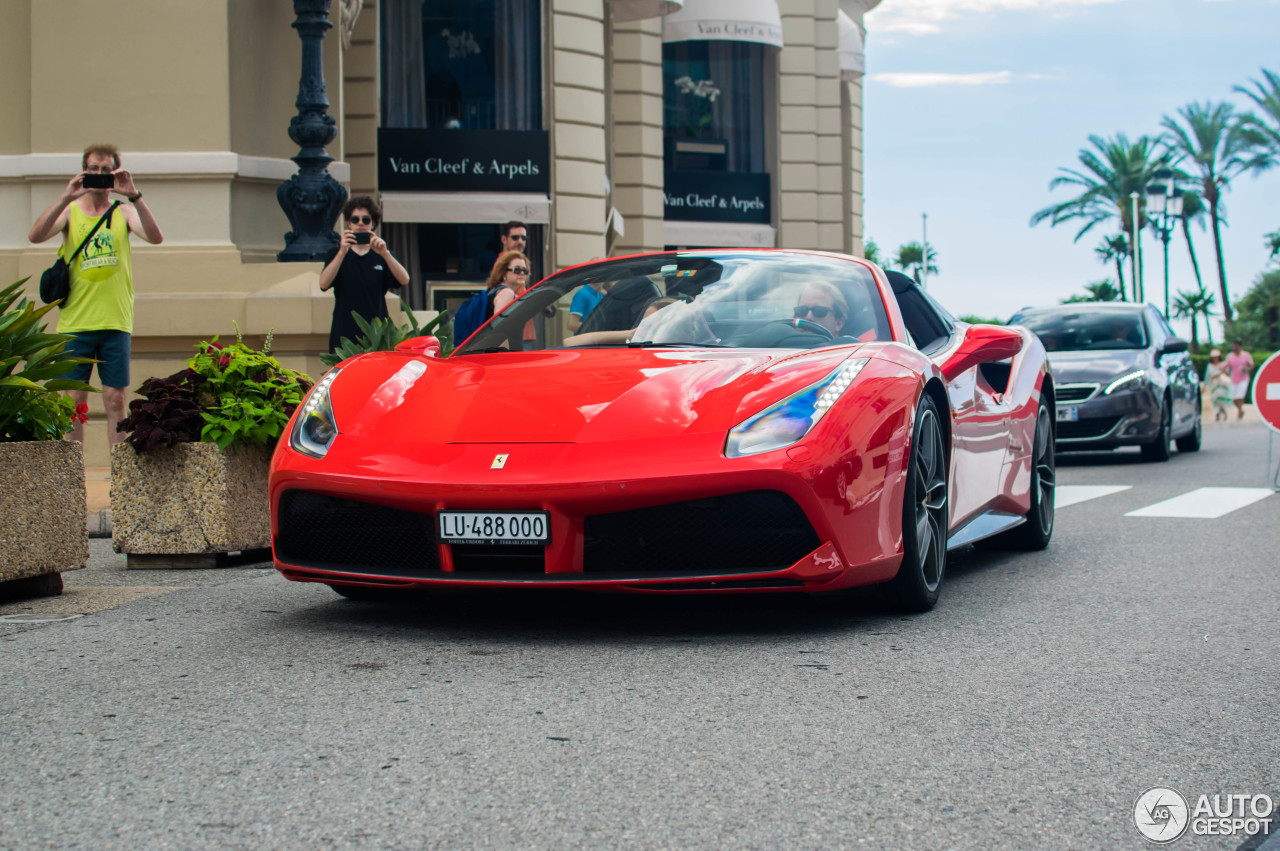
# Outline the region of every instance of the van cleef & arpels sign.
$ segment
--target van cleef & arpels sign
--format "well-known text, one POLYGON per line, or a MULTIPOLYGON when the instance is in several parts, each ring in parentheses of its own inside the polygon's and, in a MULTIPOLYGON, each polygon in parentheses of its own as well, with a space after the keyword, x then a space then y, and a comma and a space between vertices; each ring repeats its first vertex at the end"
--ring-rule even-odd
POLYGON ((766 224, 771 223, 770 190, 770 176, 766 173, 743 173, 665 170, 664 219, 671 220, 766 224))
POLYGON ((495 192, 548 192, 550 187, 549 136, 546 131, 514 131, 381 128, 378 132, 378 164, 379 188, 384 191, 472 191, 495 192))

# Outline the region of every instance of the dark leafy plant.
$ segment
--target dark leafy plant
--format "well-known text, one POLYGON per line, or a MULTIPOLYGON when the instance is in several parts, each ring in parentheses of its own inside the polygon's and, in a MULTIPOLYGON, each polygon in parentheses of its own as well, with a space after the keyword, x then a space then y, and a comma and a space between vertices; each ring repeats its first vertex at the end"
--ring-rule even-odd
POLYGON ((335 352, 320 354, 320 360, 325 366, 331 367, 355 355, 378 351, 392 351, 399 342, 416 337, 434 335, 441 341, 441 354, 446 354, 452 350, 451 327, 447 320, 448 314, 444 311, 426 323, 420 325, 408 305, 401 298, 401 306, 409 321, 407 325, 398 325, 388 319, 376 318, 371 321, 366 320, 353 310, 352 315, 361 331, 355 342, 343 336, 335 352))
POLYGON ((85 406, 78 406, 60 391, 95 389, 84 382, 61 378, 78 364, 94 362, 90 359, 68 356, 64 347, 72 336, 47 333, 43 317, 57 305, 36 307, 21 294, 26 278, 0 290, 0 441, 58 440, 70 431, 75 421, 85 421, 85 406))
POLYGON ((128 439, 139 451, 182 442, 212 442, 224 450, 250 445, 272 445, 280 437, 292 414, 313 383, 307 375, 285 367, 270 355, 271 334, 261 352, 249 347, 238 334, 236 343, 223 346, 215 340, 199 342, 187 369, 166 378, 152 378, 142 384, 137 391, 146 398, 131 402, 131 416, 121 423, 121 430, 130 432, 128 439))
POLYGON ((188 365, 203 381, 196 394, 204 423, 199 440, 215 443, 222 449, 244 445, 271 445, 279 438, 293 412, 312 385, 310 378, 302 373, 285 367, 270 355, 271 337, 269 333, 263 351, 254 351, 238 337, 236 343, 221 347, 216 340, 197 343, 197 352, 188 365))
POLYGON ((159 446, 172 446, 181 442, 198 442, 205 423, 196 397, 205 381, 198 373, 188 368, 165 378, 149 378, 135 391, 144 398, 130 401, 130 416, 119 424, 119 429, 129 433, 127 439, 138 451, 149 451, 159 446))

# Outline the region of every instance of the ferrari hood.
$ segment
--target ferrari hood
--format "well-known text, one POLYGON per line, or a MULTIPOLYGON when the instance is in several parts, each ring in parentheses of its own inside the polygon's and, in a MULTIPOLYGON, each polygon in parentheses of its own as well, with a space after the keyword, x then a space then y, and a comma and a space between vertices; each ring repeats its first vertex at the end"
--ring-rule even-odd
POLYGON ((1151 366, 1150 351, 1143 349, 1128 350, 1080 351, 1061 351, 1048 353, 1055 380, 1058 384, 1091 382, 1106 383, 1136 370, 1151 366))
POLYGON ((576 443, 662 437, 729 429, 746 417, 822 378, 853 352, 849 347, 800 352, 785 350, 736 350, 716 351, 586 349, 476 355, 457 358, 416 357, 397 353, 376 353, 347 363, 332 388, 331 401, 340 434, 372 441, 442 443, 576 443))

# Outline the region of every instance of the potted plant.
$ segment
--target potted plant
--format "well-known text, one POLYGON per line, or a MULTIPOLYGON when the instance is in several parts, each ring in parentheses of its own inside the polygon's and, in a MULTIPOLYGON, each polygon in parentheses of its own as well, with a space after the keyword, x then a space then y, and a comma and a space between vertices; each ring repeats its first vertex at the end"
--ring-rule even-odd
POLYGON ((112 448, 113 548, 128 555, 128 567, 200 567, 224 564, 227 553, 265 549, 271 544, 267 476, 272 449, 311 384, 310 377, 281 365, 270 353, 271 334, 260 352, 247 346, 237 332, 237 343, 221 346, 216 339, 199 343, 186 369, 167 377, 148 379, 137 389, 142 398, 130 402, 130 416, 119 425, 128 438, 112 448))
POLYGON ((70 336, 47 333, 43 318, 57 303, 38 308, 22 296, 25 278, 0 291, 0 529, 0 595, 59 594, 63 587, 61 572, 83 568, 88 557, 85 478, 81 443, 61 440, 71 430, 73 422, 87 420, 87 406, 79 406, 61 391, 93 389, 85 383, 60 377, 87 359, 68 356, 63 349, 70 336))
POLYGON ((362 332, 355 341, 343 336, 335 352, 320 354, 320 360, 325 366, 332 367, 346 359, 362 353, 394 350, 399 343, 411 338, 434 335, 441 341, 441 354, 447 354, 453 349, 447 312, 443 311, 423 325, 419 324, 410 307, 401 299, 401 308, 409 320, 407 325, 397 325, 393 320, 376 317, 370 322, 352 310, 353 319, 362 332))

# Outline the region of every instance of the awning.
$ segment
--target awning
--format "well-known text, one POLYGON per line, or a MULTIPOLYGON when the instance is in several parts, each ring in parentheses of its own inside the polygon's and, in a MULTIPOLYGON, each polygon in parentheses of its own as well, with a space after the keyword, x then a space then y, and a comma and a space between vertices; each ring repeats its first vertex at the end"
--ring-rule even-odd
POLYGON ((678 11, 683 6, 683 0, 610 0, 609 4, 614 22, 626 22, 658 17, 678 11))
POLYGON ((777 246, 777 230, 770 225, 666 220, 664 224, 664 234, 665 244, 680 247, 728 247, 773 248, 777 246))
POLYGON ((863 35, 860 27, 841 9, 837 14, 837 21, 839 32, 838 51, 839 65, 842 79, 851 81, 861 77, 865 72, 865 59, 863 35))
POLYGON ((783 44, 781 16, 776 0, 686 0, 684 8, 663 18, 663 42, 702 41, 736 41, 760 43, 780 48, 783 44))
POLYGON ((384 221, 390 223, 400 222, 473 224, 478 223, 498 223, 514 220, 534 224, 546 224, 550 222, 551 201, 544 195, 536 193, 434 192, 406 192, 388 191, 381 194, 384 221))
POLYGON ((856 22, 860 22, 863 15, 877 7, 882 0, 839 0, 839 8, 848 15, 856 22))

